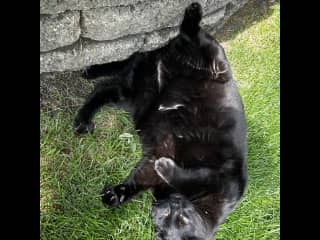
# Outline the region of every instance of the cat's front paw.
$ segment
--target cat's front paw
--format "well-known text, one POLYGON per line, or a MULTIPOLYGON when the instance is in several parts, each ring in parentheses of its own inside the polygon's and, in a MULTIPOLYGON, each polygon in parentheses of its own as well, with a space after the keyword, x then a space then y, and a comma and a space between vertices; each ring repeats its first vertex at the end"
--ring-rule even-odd
POLYGON ((119 198, 115 191, 113 187, 105 186, 102 191, 102 202, 107 206, 115 207, 119 205, 120 201, 119 202, 119 198))
POLYGON ((128 199, 129 194, 128 193, 129 191, 128 187, 122 184, 119 185, 113 188, 106 185, 102 191, 102 201, 105 205, 113 207, 117 207, 118 206, 128 199))
POLYGON ((82 119, 78 117, 76 117, 73 124, 73 130, 76 135, 88 133, 90 133, 92 134, 94 130, 94 123, 90 121, 85 121, 82 119))
POLYGON ((176 167, 174 162, 173 160, 169 158, 162 157, 155 161, 155 170, 157 173, 165 182, 170 183, 174 176, 175 167, 176 167))

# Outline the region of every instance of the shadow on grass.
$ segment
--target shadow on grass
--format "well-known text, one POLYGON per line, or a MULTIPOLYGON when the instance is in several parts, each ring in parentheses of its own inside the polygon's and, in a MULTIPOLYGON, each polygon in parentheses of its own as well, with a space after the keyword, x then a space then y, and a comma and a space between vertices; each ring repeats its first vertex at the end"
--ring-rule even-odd
POLYGON ((270 0, 249 0, 244 6, 231 16, 221 28, 213 33, 215 37, 219 42, 223 42, 234 39, 237 35, 241 33, 248 28, 257 23, 269 17, 274 11, 271 7, 275 4, 279 2, 279 0, 274 1, 270 0))

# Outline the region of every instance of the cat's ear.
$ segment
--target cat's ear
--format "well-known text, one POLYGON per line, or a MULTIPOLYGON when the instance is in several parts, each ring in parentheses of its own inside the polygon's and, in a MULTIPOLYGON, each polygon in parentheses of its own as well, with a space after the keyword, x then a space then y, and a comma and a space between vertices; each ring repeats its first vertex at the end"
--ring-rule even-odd
POLYGON ((215 58, 214 58, 212 62, 211 70, 213 75, 213 79, 216 81, 223 82, 229 81, 228 80, 231 74, 231 71, 229 65, 226 61, 215 58))
POLYGON ((187 7, 185 11, 184 16, 182 23, 180 27, 180 33, 188 35, 189 37, 193 37, 194 36, 199 32, 200 28, 200 26, 199 25, 202 18, 202 6, 198 3, 193 3, 187 7))

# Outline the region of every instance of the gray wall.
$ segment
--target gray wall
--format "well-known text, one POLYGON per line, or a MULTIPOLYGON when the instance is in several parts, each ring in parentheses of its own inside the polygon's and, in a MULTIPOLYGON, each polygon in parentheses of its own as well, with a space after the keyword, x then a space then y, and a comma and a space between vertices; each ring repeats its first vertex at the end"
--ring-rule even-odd
MULTIPOLYGON (((40 0, 40 73, 49 72, 57 72, 79 70, 91 65, 121 60, 126 58, 136 51, 147 51, 161 46, 177 34, 177 28, 182 18, 185 7, 195 0, 40 0)), ((218 28, 222 26, 226 19, 247 2, 247 0, 198 0, 204 8, 204 16, 202 24, 205 28, 213 32, 218 28)))

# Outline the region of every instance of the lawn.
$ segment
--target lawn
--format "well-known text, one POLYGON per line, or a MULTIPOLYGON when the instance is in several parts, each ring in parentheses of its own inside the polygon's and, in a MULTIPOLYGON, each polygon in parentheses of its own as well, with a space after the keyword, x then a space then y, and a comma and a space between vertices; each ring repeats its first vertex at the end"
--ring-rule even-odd
MULTIPOLYGON (((69 83, 65 83, 58 96, 55 91, 50 92, 62 106, 50 110, 41 108, 40 168, 40 206, 41 214, 40 223, 41 229, 40 236, 42 240, 88 239, 147 240, 153 239, 153 227, 150 215, 152 196, 148 191, 120 208, 111 210, 104 207, 100 200, 99 192, 105 183, 116 184, 126 177, 131 169, 140 158, 141 150, 137 136, 126 112, 106 107, 98 113, 95 119, 96 129, 94 134, 81 137, 74 136, 71 128, 75 106, 69 108, 63 103, 75 102, 80 105, 81 99, 70 99, 73 91, 67 87, 69 83), (133 137, 124 139, 119 136, 124 133, 130 133, 133 137)), ((229 239, 235 240, 246 239, 280 239, 279 182, 280 161, 279 130, 279 93, 280 89, 279 68, 279 15, 280 4, 278 2, 263 13, 256 11, 252 5, 239 12, 217 35, 225 49, 233 70, 234 77, 238 82, 239 89, 244 101, 247 116, 248 130, 248 153, 249 185, 244 200, 235 211, 227 219, 216 236, 216 240, 229 239)), ((41 99, 43 105, 45 100, 41 99)), ((45 103, 50 105, 50 101, 45 103)))

